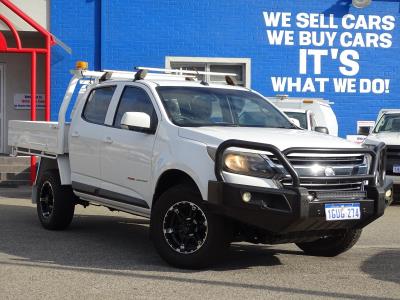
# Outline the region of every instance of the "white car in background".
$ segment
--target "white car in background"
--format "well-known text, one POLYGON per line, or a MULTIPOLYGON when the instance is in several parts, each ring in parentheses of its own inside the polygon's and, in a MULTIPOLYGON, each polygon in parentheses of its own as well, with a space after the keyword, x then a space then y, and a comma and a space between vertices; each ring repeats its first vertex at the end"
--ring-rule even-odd
POLYGON ((310 110, 298 109, 293 109, 283 108, 285 109, 280 109, 291 119, 295 119, 298 121, 299 127, 312 131, 315 129, 315 124, 316 124, 315 120, 314 115, 310 110))
POLYGON ((379 112, 375 128, 371 131, 373 132, 364 140, 364 146, 371 147, 371 148, 380 143, 384 142, 387 146, 386 155, 386 174, 389 179, 393 180, 394 186, 394 201, 400 201, 400 109, 383 109, 379 112))
POLYGON ((319 98, 293 98, 286 95, 278 95, 275 97, 267 97, 269 101, 270 101, 281 110, 285 112, 291 118, 299 120, 300 124, 303 124, 302 128, 330 134, 334 136, 338 136, 338 124, 336 116, 331 107, 332 102, 319 98))

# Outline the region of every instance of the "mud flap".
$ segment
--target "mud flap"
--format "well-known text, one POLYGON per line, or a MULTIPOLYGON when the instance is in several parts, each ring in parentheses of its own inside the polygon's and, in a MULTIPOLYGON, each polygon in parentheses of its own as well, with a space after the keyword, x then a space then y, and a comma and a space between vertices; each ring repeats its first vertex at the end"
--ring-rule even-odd
POLYGON ((32 195, 31 193, 32 204, 37 204, 38 201, 37 196, 37 186, 36 184, 32 186, 32 195))

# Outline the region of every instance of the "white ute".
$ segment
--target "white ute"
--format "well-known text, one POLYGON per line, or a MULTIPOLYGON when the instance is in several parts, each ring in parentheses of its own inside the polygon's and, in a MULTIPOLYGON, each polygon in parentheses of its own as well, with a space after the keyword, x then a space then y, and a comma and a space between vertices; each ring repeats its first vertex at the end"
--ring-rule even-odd
POLYGON ((391 185, 378 170, 383 163, 382 152, 385 146, 381 143, 369 150, 339 138, 301 129, 292 124, 286 116, 260 94, 242 87, 235 86, 230 74, 212 74, 226 77, 228 85, 216 85, 196 80, 195 76, 202 72, 140 68, 138 72, 105 71, 101 72, 89 71, 83 68, 72 71, 73 75, 60 109, 58 122, 41 122, 9 121, 9 143, 15 154, 28 154, 41 157, 33 190, 33 197, 41 224, 48 230, 66 229, 72 221, 75 205, 99 204, 109 208, 150 218, 150 231, 153 242, 160 256, 174 266, 189 268, 205 267, 215 262, 231 242, 242 241, 271 244, 284 243, 295 243, 309 255, 335 256, 351 248, 359 238, 362 228, 383 214, 391 185), (71 116, 71 123, 66 123, 66 113, 77 86, 81 86, 71 116))

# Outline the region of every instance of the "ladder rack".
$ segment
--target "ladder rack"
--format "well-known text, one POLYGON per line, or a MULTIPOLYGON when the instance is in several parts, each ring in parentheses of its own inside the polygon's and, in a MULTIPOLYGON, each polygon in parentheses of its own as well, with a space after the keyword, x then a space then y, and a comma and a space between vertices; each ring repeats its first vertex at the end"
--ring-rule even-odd
MULTIPOLYGON (((93 80, 97 82, 109 80, 135 80, 135 75, 136 77, 137 72, 124 71, 112 70, 96 71, 82 70, 72 70, 71 73, 78 76, 82 79, 86 79, 93 80)), ((148 73, 145 79, 156 80, 174 80, 183 81, 189 79, 195 80, 197 76, 194 76, 170 74, 148 73)))
POLYGON ((155 80, 176 80, 180 81, 189 80, 198 80, 197 76, 202 75, 225 76, 234 77, 238 74, 231 73, 209 72, 188 70, 170 69, 155 68, 141 67, 136 67, 136 71, 105 70, 101 71, 79 70, 74 70, 70 72, 75 75, 76 75, 82 79, 88 79, 93 80, 97 82, 109 80, 135 80, 137 73, 143 71, 151 71, 145 77, 146 79, 155 80))
POLYGON ((238 75, 234 73, 210 72, 191 70, 170 69, 169 69, 145 67, 137 67, 134 69, 141 70, 146 70, 148 71, 159 72, 167 74, 191 75, 205 75, 224 76, 230 76, 235 77, 238 75))

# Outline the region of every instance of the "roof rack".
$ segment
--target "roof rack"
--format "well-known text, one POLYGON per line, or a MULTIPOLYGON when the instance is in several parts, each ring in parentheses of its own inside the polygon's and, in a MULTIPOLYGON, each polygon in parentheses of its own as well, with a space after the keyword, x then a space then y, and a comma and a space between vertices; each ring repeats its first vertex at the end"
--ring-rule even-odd
MULTIPOLYGON (((111 80, 134 80, 134 81, 146 78, 152 80, 174 80, 183 81, 192 80, 190 81, 199 80, 198 75, 205 75, 224 76, 228 85, 236 85, 235 80, 232 78, 238 75, 233 73, 209 72, 188 70, 168 69, 145 67, 136 67, 136 71, 105 70, 101 71, 93 71, 87 70, 87 62, 77 62, 77 69, 71 71, 71 73, 79 77, 80 80, 87 79, 91 82, 101 82, 111 80), (150 71, 153 73, 148 73, 150 71)), ((207 85, 209 84, 202 79, 201 84, 207 85)))
POLYGON ((204 75, 225 76, 230 76, 235 77, 238 75, 234 73, 209 72, 192 70, 169 69, 158 68, 144 67, 135 67, 135 69, 140 70, 146 70, 155 72, 159 72, 167 74, 189 75, 204 75))
MULTIPOLYGON (((148 69, 138 69, 138 71, 133 71, 135 72, 129 71, 107 70, 103 71, 110 74, 110 78, 108 79, 130 79, 135 80, 137 75, 140 70, 143 70, 152 71, 148 69)), ((173 74, 164 74, 152 73, 148 73, 145 78, 148 79, 156 79, 177 80, 184 80, 189 77, 190 78, 196 79, 196 76, 185 76, 173 74)))
MULTIPOLYGON (((82 79, 89 79, 96 82, 99 82, 111 80, 135 80, 137 72, 124 71, 110 70, 97 71, 83 70, 72 70, 71 72, 76 75, 77 75, 82 79)), ((161 80, 177 80, 184 81, 189 78, 195 80, 196 76, 181 75, 169 74, 165 74, 149 73, 146 75, 146 79, 161 80)))
MULTIPOLYGON (((161 68, 141 67, 134 68, 140 71, 149 71, 163 73, 164 75, 177 76, 185 76, 185 80, 193 80, 193 77, 199 79, 195 76, 202 75, 224 76, 227 84, 233 86, 237 85, 235 80, 236 79, 232 78, 237 76, 237 74, 233 73, 211 72, 200 71, 194 70, 169 69, 168 69, 161 68)), ((200 84, 208 86, 209 84, 206 80, 201 80, 200 84)))

